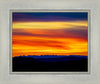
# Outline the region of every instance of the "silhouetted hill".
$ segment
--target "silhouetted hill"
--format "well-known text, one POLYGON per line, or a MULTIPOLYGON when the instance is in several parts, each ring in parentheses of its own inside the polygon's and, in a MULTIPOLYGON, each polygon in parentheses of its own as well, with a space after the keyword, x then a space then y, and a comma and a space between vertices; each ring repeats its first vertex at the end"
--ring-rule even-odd
POLYGON ((63 71, 78 72, 76 71, 80 72, 79 71, 81 72, 86 71, 84 72, 88 71, 88 57, 86 56, 78 56, 70 55, 72 56, 67 56, 61 55, 63 56, 56 56, 58 55, 54 56, 47 55, 45 56, 24 56, 14 57, 13 60, 13 71, 17 71, 15 72, 22 71, 24 72, 29 71, 27 72, 32 71, 34 72, 35 71, 39 72, 38 71, 40 72, 41 70, 41 72, 46 71, 46 72, 51 71, 58 72, 56 71, 60 72, 63 71))

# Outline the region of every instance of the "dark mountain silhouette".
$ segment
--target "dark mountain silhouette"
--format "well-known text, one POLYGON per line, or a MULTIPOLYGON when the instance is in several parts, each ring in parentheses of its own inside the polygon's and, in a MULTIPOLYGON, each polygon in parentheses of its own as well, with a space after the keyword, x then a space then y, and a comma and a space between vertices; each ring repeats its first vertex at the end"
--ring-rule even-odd
POLYGON ((72 55, 68 56, 62 55, 63 56, 59 55, 61 56, 55 55, 43 55, 39 56, 33 55, 32 56, 28 55, 29 56, 23 56, 13 57, 12 59, 13 63, 12 64, 13 72, 30 72, 28 71, 33 72, 50 72, 54 71, 52 72, 58 72, 56 71, 60 72, 64 71, 71 72, 84 72, 88 71, 88 57, 86 56, 80 56, 72 55))

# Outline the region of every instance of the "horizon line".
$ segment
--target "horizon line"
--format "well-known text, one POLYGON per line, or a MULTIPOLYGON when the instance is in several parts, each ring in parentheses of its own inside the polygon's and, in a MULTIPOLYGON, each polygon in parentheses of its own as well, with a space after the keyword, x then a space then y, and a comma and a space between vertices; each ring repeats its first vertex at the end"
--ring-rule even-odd
POLYGON ((19 55, 21 56, 15 56, 12 58, 17 57, 24 57, 27 56, 25 57, 30 56, 87 56, 85 55, 26 55, 28 56, 24 55, 19 55))

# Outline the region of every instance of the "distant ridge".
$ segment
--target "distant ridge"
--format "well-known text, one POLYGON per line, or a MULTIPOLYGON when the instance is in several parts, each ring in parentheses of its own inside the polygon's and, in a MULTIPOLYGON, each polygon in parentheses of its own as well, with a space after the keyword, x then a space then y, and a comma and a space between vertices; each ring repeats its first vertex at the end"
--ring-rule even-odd
MULTIPOLYGON (((14 56, 17 57, 27 57, 40 58, 53 58, 66 57, 70 57, 68 56, 73 57, 81 57, 79 56, 83 57, 88 58, 88 56, 78 55, 39 55, 41 56, 35 55, 30 55, 26 56, 24 55, 22 56, 14 56)), ((14 58, 14 57, 13 56, 13 58, 14 58)))
POLYGON ((39 56, 33 55, 30 55, 26 56, 18 56, 13 58, 34 58, 36 60, 40 61, 53 62, 65 61, 76 60, 81 60, 89 58, 86 56, 81 56, 77 55, 79 56, 75 55, 68 55, 70 56, 60 55, 61 56, 57 55, 43 55, 39 56))
POLYGON ((72 71, 70 72, 75 71, 75 72, 79 71, 83 71, 81 72, 86 71, 84 72, 88 71, 88 56, 71 55, 69 56, 61 55, 63 56, 59 55, 61 56, 55 55, 57 56, 53 55, 54 56, 50 55, 38 56, 34 55, 36 56, 32 55, 27 55, 29 56, 17 56, 12 58, 13 71, 15 72, 16 70, 16 72, 19 71, 27 71, 25 72, 30 71, 36 71, 34 72, 43 71, 41 72, 46 71, 72 71))

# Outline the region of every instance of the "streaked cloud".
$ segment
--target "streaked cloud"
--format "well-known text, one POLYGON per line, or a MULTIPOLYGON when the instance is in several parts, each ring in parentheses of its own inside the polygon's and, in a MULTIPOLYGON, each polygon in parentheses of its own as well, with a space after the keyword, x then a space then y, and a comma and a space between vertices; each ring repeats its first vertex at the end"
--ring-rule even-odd
POLYGON ((75 28, 73 27, 77 28, 75 27, 80 28, 87 27, 88 24, 87 21, 77 21, 71 22, 73 21, 69 22, 14 22, 12 27, 15 29, 28 29, 26 28, 31 29, 58 29, 71 28, 75 28))
POLYGON ((30 14, 24 13, 14 13, 13 16, 13 21, 12 25, 13 29, 12 36, 12 40, 13 46, 12 44, 13 54, 13 58, 14 56, 25 55, 47 55, 45 54, 52 55, 86 55, 87 57, 88 53, 88 27, 87 14, 75 13, 75 17, 74 15, 73 17, 74 13, 71 13, 67 15, 64 13, 65 14, 56 13, 51 15, 46 13, 45 15, 45 13, 41 15, 41 13, 35 13, 37 14, 31 13, 30 14), (57 15, 58 14, 58 17, 57 15), (85 17, 82 17, 83 16, 85 17))

